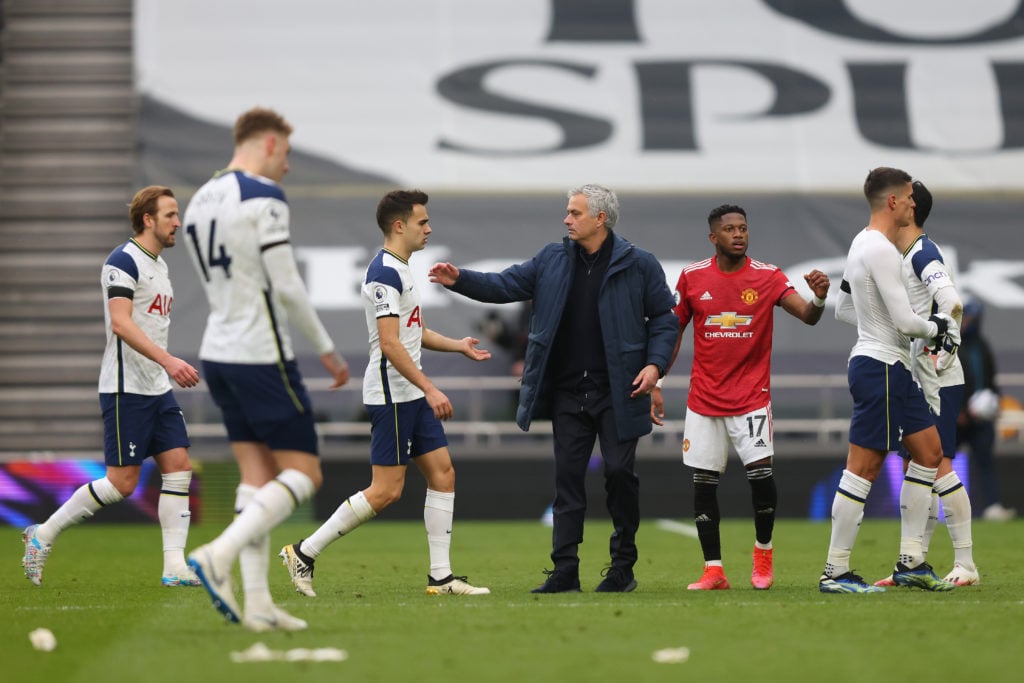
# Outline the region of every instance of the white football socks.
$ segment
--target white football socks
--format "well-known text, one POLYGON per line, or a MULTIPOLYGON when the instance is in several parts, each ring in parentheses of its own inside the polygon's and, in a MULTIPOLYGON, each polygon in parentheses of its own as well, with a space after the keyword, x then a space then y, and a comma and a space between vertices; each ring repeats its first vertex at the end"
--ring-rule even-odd
POLYGON ((976 569, 973 558, 972 519, 972 509, 969 496, 956 472, 951 472, 938 479, 933 487, 941 499, 947 527, 954 550, 954 562, 969 569, 976 569))
POLYGON ((232 560, 238 556, 244 546, 256 540, 258 536, 265 534, 289 517, 298 505, 311 497, 315 491, 315 487, 311 479, 303 473, 294 469, 286 469, 279 473, 277 477, 258 489, 252 499, 222 534, 210 542, 211 550, 218 555, 232 560))
POLYGON ((367 500, 363 492, 359 491, 344 501, 318 529, 300 543, 299 551, 313 560, 329 545, 338 539, 354 530, 362 524, 369 521, 375 517, 376 513, 367 500))
MULTIPOLYGON (((269 532, 261 532, 249 543, 243 546, 239 553, 239 561, 246 612, 267 612, 273 604, 269 588, 268 574, 270 554, 270 541, 269 532)), ((260 488, 247 484, 240 484, 236 489, 235 509, 236 515, 241 513, 258 492, 260 488)))
POLYGON ((850 571, 850 557, 864 514, 864 505, 873 483, 844 469, 835 495, 832 508, 832 524, 830 542, 825 569, 825 575, 831 578, 837 577, 850 571))
POLYGON ((923 542, 937 469, 925 467, 911 461, 905 475, 900 493, 901 521, 901 532, 899 562, 909 568, 917 567, 924 561, 923 542))
POLYGON ((435 491, 428 488, 426 492, 424 507, 424 522, 427 534, 430 560, 430 576, 436 580, 445 578, 452 574, 450 560, 450 549, 455 496, 454 492, 446 493, 435 491))
POLYGON ((37 537, 42 543, 52 544, 61 533, 70 526, 80 523, 93 516, 101 507, 121 501, 123 497, 106 476, 81 486, 44 523, 39 525, 36 532, 37 537))
POLYGON ((160 523, 163 543, 163 576, 176 576, 184 573, 187 567, 184 554, 190 525, 189 490, 192 474, 190 470, 162 474, 161 488, 158 503, 158 518, 160 523))

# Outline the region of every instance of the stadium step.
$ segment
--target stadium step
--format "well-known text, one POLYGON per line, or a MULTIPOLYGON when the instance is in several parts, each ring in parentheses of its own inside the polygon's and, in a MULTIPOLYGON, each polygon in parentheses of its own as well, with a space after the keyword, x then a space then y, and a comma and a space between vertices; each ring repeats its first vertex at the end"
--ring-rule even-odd
POLYGON ((6 153, 0 161, 0 176, 4 185, 10 187, 37 185, 43 183, 54 185, 113 185, 120 188, 131 184, 134 172, 134 163, 131 157, 117 151, 13 151, 6 153))
POLYGON ((14 387, 23 386, 58 386, 62 387, 79 385, 86 386, 97 382, 100 363, 100 354, 41 354, 37 352, 27 353, 5 353, 0 359, 0 386, 14 387))
MULTIPOLYGON (((107 220, 93 220, 59 221, 37 220, 0 221, 0 241, 7 252, 20 251, 38 252, 54 244, 74 245, 76 251, 102 254, 104 258, 114 247, 130 237, 132 231, 128 226, 127 209, 119 221, 107 220)), ((98 279, 101 259, 97 263, 95 275, 98 279)), ((5 292, 0 290, 0 302, 4 299, 5 292)))
POLYGON ((5 135, 4 148, 10 152, 27 151, 64 151, 68 152, 90 150, 131 153, 137 145, 133 117, 87 116, 63 117, 51 112, 50 114, 19 118, 8 117, 4 122, 5 135))
POLYGON ((63 220, 76 219, 113 219, 123 223, 126 207, 131 198, 131 188, 126 185, 115 187, 99 186, 62 188, 61 192, 54 192, 50 186, 4 187, 4 203, 0 207, 0 220, 43 219, 63 220))

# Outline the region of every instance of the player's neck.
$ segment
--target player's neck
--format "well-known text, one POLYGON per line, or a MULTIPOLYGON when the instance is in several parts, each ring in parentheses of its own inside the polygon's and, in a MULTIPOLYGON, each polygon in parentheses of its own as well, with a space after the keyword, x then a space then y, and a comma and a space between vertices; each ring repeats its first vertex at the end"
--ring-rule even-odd
POLYGON ((392 241, 386 240, 383 246, 384 249, 407 263, 411 257, 412 251, 408 249, 396 241, 392 241))
POLYGON ((896 245, 899 228, 892 222, 879 219, 873 216, 871 221, 866 229, 877 231, 881 233, 891 242, 896 245))
POLYGON ((132 239, 140 246, 155 257, 160 255, 163 249, 163 247, 151 232, 145 230, 145 232, 134 235, 132 239))
POLYGON ((901 253, 905 252, 912 244, 918 240, 923 233, 923 229, 914 225, 910 225, 900 229, 899 230, 896 237, 895 244, 897 248, 901 253))
POLYGON ((716 265, 719 271, 725 273, 735 272, 740 270, 747 264, 747 257, 745 253, 739 256, 727 255, 719 253, 715 256, 716 265))
POLYGON ((246 154, 241 151, 237 151, 226 168, 226 171, 242 171, 253 175, 264 176, 262 162, 248 154, 246 154))

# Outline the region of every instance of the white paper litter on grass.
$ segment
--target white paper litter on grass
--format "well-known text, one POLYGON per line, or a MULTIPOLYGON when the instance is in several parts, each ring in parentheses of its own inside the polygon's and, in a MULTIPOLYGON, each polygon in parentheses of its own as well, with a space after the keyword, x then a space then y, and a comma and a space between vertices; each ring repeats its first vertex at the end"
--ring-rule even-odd
POLYGON ((688 661, 690 654, 689 648, 685 647, 680 647, 676 648, 669 648, 658 650, 652 653, 652 658, 655 663, 682 663, 688 661))
POLYGON ((347 651, 336 648, 318 648, 314 649, 298 648, 287 650, 271 650, 263 642, 257 642, 244 651, 230 653, 231 660, 236 663, 245 663, 279 661, 287 661, 336 662, 345 661, 348 657, 347 651))

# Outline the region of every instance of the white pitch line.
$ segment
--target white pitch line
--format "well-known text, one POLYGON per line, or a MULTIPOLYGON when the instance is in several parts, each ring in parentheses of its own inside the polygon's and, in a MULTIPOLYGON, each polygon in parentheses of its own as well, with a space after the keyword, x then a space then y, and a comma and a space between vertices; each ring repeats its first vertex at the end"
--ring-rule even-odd
POLYGON ((696 526, 667 519, 657 519, 656 526, 661 529, 669 532, 692 538, 698 538, 696 526))

